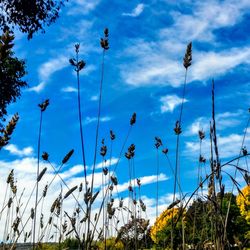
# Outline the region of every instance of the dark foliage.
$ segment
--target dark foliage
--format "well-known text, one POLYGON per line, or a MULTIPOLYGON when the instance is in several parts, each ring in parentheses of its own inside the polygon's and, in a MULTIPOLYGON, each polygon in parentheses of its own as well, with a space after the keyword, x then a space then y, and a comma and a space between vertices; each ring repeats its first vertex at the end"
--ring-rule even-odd
POLYGON ((149 232, 149 221, 141 218, 137 218, 137 219, 134 218, 128 223, 121 227, 118 233, 117 240, 121 240, 126 248, 127 249, 133 249, 147 247, 152 244, 152 240, 150 239, 149 232))
POLYGON ((13 45, 14 36, 9 33, 10 32, 5 32, 0 38, 0 128, 1 126, 1 122, 5 121, 4 117, 8 114, 6 108, 9 103, 15 102, 18 97, 20 97, 20 92, 21 88, 27 86, 27 83, 21 79, 25 74, 25 65, 24 61, 20 60, 14 56, 12 49, 13 45))
POLYGON ((18 26, 21 32, 28 34, 28 39, 32 38, 33 34, 39 30, 44 31, 44 26, 48 26, 55 22, 55 21, 59 16, 59 11, 66 0, 4 0, 0 0, 0 27, 4 30, 9 29, 13 30, 14 26, 18 26))
MULTIPOLYGON (((186 239, 188 243, 196 245, 197 249, 204 249, 204 244, 209 238, 211 241, 211 236, 213 228, 211 228, 211 220, 213 219, 211 213, 212 205, 211 207, 211 202, 198 199, 193 202, 193 203, 189 208, 186 215, 187 224, 186 231, 186 239), (194 228, 194 222, 195 224, 195 231, 194 228)), ((233 194, 231 202, 231 207, 228 220, 227 231, 227 240, 231 245, 238 244, 245 241, 244 236, 250 229, 250 228, 245 219, 241 216, 239 208, 236 203, 236 198, 233 194)), ((226 214, 228 204, 230 197, 230 193, 226 193, 223 198, 221 211, 223 219, 226 214)), ((220 198, 218 194, 217 199, 218 203, 220 203, 220 198)))

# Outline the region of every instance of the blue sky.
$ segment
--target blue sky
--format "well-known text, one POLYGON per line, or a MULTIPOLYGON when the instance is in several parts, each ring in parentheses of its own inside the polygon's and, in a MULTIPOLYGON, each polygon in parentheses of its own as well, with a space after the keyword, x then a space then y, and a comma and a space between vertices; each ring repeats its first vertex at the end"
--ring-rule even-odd
MULTIPOLYGON (((32 183, 36 172, 37 140, 39 124, 39 109, 36 105, 49 97, 50 104, 44 115, 44 121, 42 131, 41 150, 49 153, 51 160, 56 166, 72 147, 76 151, 62 173, 69 184, 79 184, 83 175, 82 168, 77 107, 76 76, 68 60, 74 56, 74 43, 80 43, 80 56, 87 64, 80 76, 81 84, 82 110, 87 163, 90 173, 93 162, 94 143, 98 103, 97 99, 100 79, 102 50, 98 41, 103 35, 103 29, 108 26, 110 48, 106 54, 100 132, 98 151, 103 137, 109 149, 109 129, 113 130, 117 137, 113 145, 113 158, 117 158, 129 127, 129 121, 133 112, 137 112, 137 120, 126 145, 126 149, 132 143, 136 144, 135 168, 136 176, 143 180, 142 193, 148 206, 148 217, 155 218, 156 176, 156 150, 154 146, 154 137, 158 135, 169 150, 169 158, 174 166, 176 139, 173 129, 179 113, 185 71, 182 62, 187 43, 193 42, 193 62, 188 72, 186 94, 184 106, 180 151, 181 159, 180 163, 182 188, 187 193, 191 193, 197 183, 197 171, 199 152, 198 130, 202 129, 207 133, 202 150, 205 157, 209 159, 209 123, 211 115, 211 80, 215 79, 216 105, 216 114, 220 155, 223 162, 239 154, 244 130, 248 118, 250 77, 248 73, 250 68, 250 38, 249 34, 250 16, 250 2, 245 0, 211 1, 167 1, 162 0, 134 1, 73 0, 65 4, 56 23, 46 29, 46 34, 35 34, 33 39, 28 41, 25 35, 16 32, 15 52, 18 57, 25 59, 28 73, 25 78, 30 86, 23 91, 20 100, 8 107, 9 116, 17 112, 21 116, 9 146, 2 149, 0 162, 2 182, 7 177, 8 169, 15 168, 18 182, 32 183)), ((173 188, 173 177, 165 157, 160 153, 160 182, 159 186, 160 210, 166 208, 172 198, 173 188)), ((122 197, 127 197, 128 163, 123 153, 122 158, 117 168, 117 173, 122 197)), ((100 169, 97 169, 96 188, 100 187, 100 169)), ((248 132, 244 146, 249 147, 250 137, 248 132)), ((101 163, 102 159, 98 154, 97 162, 101 163)), ((228 189, 232 183, 226 182, 228 189)))

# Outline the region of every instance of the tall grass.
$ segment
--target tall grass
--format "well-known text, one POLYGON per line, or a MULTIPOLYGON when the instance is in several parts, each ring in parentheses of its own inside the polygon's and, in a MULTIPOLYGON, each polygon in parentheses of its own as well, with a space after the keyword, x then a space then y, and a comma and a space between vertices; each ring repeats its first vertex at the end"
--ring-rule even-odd
MULTIPOLYGON (((137 175, 137 169, 134 161, 136 148, 135 144, 128 145, 128 141, 137 118, 135 112, 131 116, 128 129, 118 152, 117 162, 112 166, 112 158, 116 155, 113 149, 113 143, 116 136, 112 130, 108 134, 110 144, 105 144, 105 138, 100 140, 99 136, 101 129, 101 115, 103 99, 103 88, 105 72, 105 56, 109 46, 109 31, 105 28, 103 37, 100 41, 102 55, 101 64, 98 106, 94 142, 93 166, 88 176, 86 157, 88 152, 85 143, 84 132, 84 119, 82 108, 80 72, 85 68, 86 63, 79 59, 80 45, 75 44, 75 58, 68 60, 76 72, 77 94, 77 102, 81 155, 83 168, 83 176, 80 183, 69 184, 61 172, 64 165, 69 164, 74 151, 70 150, 64 157, 58 167, 50 161, 49 154, 45 152, 40 155, 43 114, 49 103, 48 99, 40 105, 40 115, 37 150, 37 173, 34 187, 29 188, 30 193, 26 194, 26 189, 19 194, 13 171, 9 174, 0 213, 0 218, 3 222, 4 228, 3 239, 6 247, 15 248, 17 243, 21 241, 32 243, 32 249, 40 249, 46 241, 57 242, 59 249, 63 248, 64 240, 74 236, 80 249, 89 250, 95 248, 103 249, 118 248, 119 243, 126 249, 140 249, 147 246, 149 230, 149 223, 147 219, 147 209, 142 197, 142 184, 137 175), (119 178, 117 169, 120 162, 123 157, 127 160, 128 168, 126 172, 128 179, 127 199, 120 197, 119 188, 119 178), (95 188, 95 179, 98 151, 98 145, 100 145, 99 153, 102 158, 102 170, 101 174, 102 182, 99 188, 95 188), (47 204, 49 200, 48 196, 52 194, 52 185, 58 177, 60 186, 53 195, 53 202, 47 204), (48 176, 52 177, 41 190, 41 180, 48 176), (46 167, 40 170, 40 157, 46 163, 46 167), (72 209, 67 211, 66 206, 68 201, 72 202, 72 209), (35 204, 30 203, 35 191, 35 204), (23 201, 24 193, 28 199, 23 201)), ((215 99, 215 85, 213 80, 211 95, 212 110, 209 136, 210 144, 210 171, 205 178, 202 168, 206 161, 202 154, 202 142, 205 136, 202 130, 198 131, 200 147, 197 174, 197 186, 191 194, 184 194, 181 179, 180 153, 181 137, 183 126, 183 118, 188 72, 192 62, 192 43, 188 43, 183 61, 183 65, 185 69, 181 103, 179 114, 174 130, 176 137, 174 161, 173 166, 168 155, 168 149, 163 147, 163 143, 159 137, 155 137, 156 159, 156 199, 155 214, 159 218, 159 198, 160 148, 166 158, 166 162, 174 180, 173 187, 173 199, 171 204, 165 204, 170 216, 170 239, 164 239, 164 247, 169 245, 173 249, 187 249, 187 241, 185 226, 185 214, 193 199, 198 201, 199 196, 208 203, 211 216, 212 231, 211 236, 201 236, 202 245, 206 241, 212 241, 216 249, 224 250, 228 246, 227 229, 229 214, 231 203, 231 197, 228 203, 226 216, 222 211, 225 188, 223 176, 228 175, 237 191, 241 192, 236 176, 237 170, 248 176, 249 171, 239 167, 239 160, 245 156, 247 164, 248 153, 244 147, 249 118, 245 131, 239 156, 225 163, 221 162, 217 131, 215 99), (180 242, 176 243, 175 238, 177 223, 181 223, 180 242), (230 164, 235 166, 235 173, 233 177, 223 169, 230 164), (208 185, 208 195, 204 194, 203 186, 208 185)), ((5 137, 0 137, 0 149, 8 142, 18 119, 16 115, 4 130, 5 137)), ((195 204, 192 233, 192 243, 194 247, 197 230, 198 212, 195 204)), ((161 235, 156 233, 156 249, 162 246, 159 245, 161 235)), ((156 219, 155 229, 157 233, 160 228, 156 219)), ((203 212, 208 208, 204 206, 203 212)))

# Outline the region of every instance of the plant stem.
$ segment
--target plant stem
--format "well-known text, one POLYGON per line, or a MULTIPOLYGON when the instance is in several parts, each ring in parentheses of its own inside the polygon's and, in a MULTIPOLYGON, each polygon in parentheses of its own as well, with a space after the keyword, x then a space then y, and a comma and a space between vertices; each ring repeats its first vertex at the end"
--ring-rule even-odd
MULTIPOLYGON (((41 139, 41 135, 42 123, 43 113, 41 109, 40 116, 40 123, 39 127, 38 144, 38 149, 37 166, 37 177, 38 178, 40 170, 39 171, 40 165, 40 151, 41 139)), ((35 201, 34 218, 33 235, 33 250, 35 249, 35 244, 36 222, 37 205, 38 199, 38 190, 39 184, 38 179, 37 179, 36 184, 36 194, 35 201)))

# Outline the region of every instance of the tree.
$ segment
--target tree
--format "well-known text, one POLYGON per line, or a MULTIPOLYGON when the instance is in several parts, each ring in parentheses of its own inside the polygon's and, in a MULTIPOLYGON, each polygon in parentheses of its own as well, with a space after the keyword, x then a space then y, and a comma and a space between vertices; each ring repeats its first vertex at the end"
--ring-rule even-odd
POLYGON ((6 0, 0 0, 0 27, 4 30, 8 29, 13 30, 14 26, 18 26, 21 32, 28 34, 28 39, 32 38, 33 34, 39 30, 43 30, 41 31, 44 32, 44 26, 48 26, 55 22, 55 21, 59 16, 59 12, 63 4, 66 0, 6 0))
MULTIPOLYGON (((180 208, 173 208, 175 207, 164 210, 158 217, 157 217, 155 222, 151 229, 150 235, 152 239, 157 245, 157 246, 164 247, 170 247, 171 245, 171 239, 172 223, 176 224, 173 230, 173 237, 174 249, 177 249, 181 244, 182 240, 181 236, 182 224, 180 219, 177 223, 177 219, 181 210, 180 208)), ((184 224, 185 222, 185 211, 184 213, 184 224)))
POLYGON ((12 51, 13 45, 14 35, 10 34, 7 30, 0 38, 0 90, 1 88, 0 95, 0 128, 2 127, 1 122, 5 122, 5 116, 8 114, 6 109, 8 104, 15 102, 18 97, 20 97, 20 92, 21 88, 27 86, 26 82, 21 79, 25 74, 25 64, 23 60, 20 60, 14 56, 14 52, 12 51))
MULTIPOLYGON (((212 206, 210 201, 206 200, 196 199, 190 206, 187 211, 186 216, 186 222, 187 220, 186 229, 186 237, 187 243, 195 245, 196 249, 204 249, 207 242, 212 242, 214 230, 212 227, 211 219, 212 221, 214 217, 211 217, 211 210, 212 206)), ((239 245, 243 244, 246 240, 247 235, 246 234, 250 228, 245 218, 244 214, 241 215, 240 208, 244 209, 237 201, 242 198, 239 194, 236 204, 236 196, 232 194, 231 202, 231 206, 230 211, 228 216, 227 235, 227 239, 229 244, 234 245, 235 243, 239 245)), ((221 211, 222 216, 221 218, 224 222, 227 211, 228 204, 232 193, 225 193, 222 202, 222 207, 218 207, 221 211)), ((216 198, 218 204, 220 204, 220 194, 218 194, 216 198)), ((243 198, 241 203, 244 207, 245 204, 243 198)), ((245 192, 243 188, 244 194, 246 194, 246 190, 245 192)))
POLYGON ((126 249, 138 249, 142 247, 146 247, 150 242, 148 242, 149 236, 148 238, 149 230, 149 220, 146 220, 142 218, 133 218, 133 219, 119 229, 118 234, 116 241, 118 242, 120 240, 122 241, 126 249))

